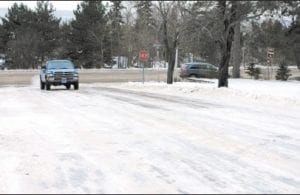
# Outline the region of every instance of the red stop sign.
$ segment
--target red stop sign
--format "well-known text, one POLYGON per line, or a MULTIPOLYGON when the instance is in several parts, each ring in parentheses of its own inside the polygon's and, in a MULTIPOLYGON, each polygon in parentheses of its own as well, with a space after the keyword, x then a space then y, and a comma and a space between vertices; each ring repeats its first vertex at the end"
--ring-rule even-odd
POLYGON ((149 57, 149 53, 147 51, 143 50, 142 49, 139 53, 139 57, 140 61, 147 61, 149 57))

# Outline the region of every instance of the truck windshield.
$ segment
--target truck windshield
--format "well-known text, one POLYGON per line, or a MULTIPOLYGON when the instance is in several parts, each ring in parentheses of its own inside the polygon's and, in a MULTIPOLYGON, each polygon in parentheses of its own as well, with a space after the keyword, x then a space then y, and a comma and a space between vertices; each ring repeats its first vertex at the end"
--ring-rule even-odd
POLYGON ((47 66, 47 69, 74 69, 74 65, 70 62, 64 61, 59 61, 55 62, 49 62, 47 66))

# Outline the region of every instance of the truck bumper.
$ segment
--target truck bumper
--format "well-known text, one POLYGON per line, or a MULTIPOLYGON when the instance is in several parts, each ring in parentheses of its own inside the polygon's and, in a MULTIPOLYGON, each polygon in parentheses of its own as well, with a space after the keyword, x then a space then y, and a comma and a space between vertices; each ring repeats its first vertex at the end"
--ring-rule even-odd
POLYGON ((66 80, 68 81, 62 80, 47 80, 47 84, 56 85, 54 86, 63 85, 67 85, 72 84, 79 83, 79 79, 77 80, 66 80))

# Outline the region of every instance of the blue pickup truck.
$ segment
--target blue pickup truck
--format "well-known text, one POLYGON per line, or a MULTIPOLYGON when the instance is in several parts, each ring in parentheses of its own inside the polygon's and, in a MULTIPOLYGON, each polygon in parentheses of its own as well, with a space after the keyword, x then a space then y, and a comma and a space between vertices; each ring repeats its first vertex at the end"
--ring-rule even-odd
POLYGON ((79 90, 79 75, 74 65, 71 61, 67 60, 50 60, 46 62, 46 64, 41 68, 40 75, 40 89, 44 89, 49 90, 51 89, 51 85, 56 86, 62 85, 66 86, 67 89, 70 89, 71 85, 73 85, 75 90, 79 90))

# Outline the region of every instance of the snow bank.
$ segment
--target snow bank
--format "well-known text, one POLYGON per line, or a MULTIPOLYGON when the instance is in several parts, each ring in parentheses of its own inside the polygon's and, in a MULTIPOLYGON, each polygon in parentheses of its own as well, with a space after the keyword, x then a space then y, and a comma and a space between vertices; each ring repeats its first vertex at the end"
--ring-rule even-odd
POLYGON ((234 101, 242 103, 253 102, 258 103, 269 104, 279 106, 300 106, 300 82, 296 81, 289 81, 285 82, 279 81, 252 80, 246 79, 229 79, 229 88, 217 88, 217 79, 202 79, 209 82, 198 83, 190 82, 176 82, 172 85, 169 85, 164 82, 146 82, 143 84, 140 82, 136 82, 120 83, 119 85, 113 84, 106 84, 104 86, 125 88, 133 90, 141 90, 143 91, 160 93, 172 95, 180 95, 193 97, 206 98, 218 101, 234 101))

